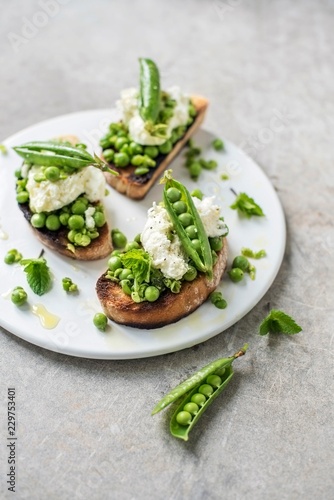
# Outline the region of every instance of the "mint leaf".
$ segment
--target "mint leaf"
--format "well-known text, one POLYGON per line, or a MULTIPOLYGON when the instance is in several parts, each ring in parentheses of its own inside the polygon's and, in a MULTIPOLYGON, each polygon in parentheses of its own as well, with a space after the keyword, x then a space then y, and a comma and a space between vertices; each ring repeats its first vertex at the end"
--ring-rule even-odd
POLYGON ((240 193, 236 198, 235 202, 229 208, 235 209, 249 218, 254 215, 257 216, 265 216, 260 206, 255 202, 253 198, 249 197, 246 193, 240 193))
POLYGON ((23 259, 20 263, 24 266, 24 271, 27 275, 27 281, 30 287, 34 293, 40 296, 47 292, 51 287, 51 275, 45 259, 43 258, 39 258, 37 259, 23 259))
POLYGON ((142 249, 134 249, 127 252, 120 256, 122 262, 125 267, 131 270, 135 280, 136 284, 138 285, 144 282, 149 282, 150 277, 151 261, 149 254, 142 249))
POLYGON ((294 319, 282 311, 272 309, 268 315, 262 322, 259 328, 259 334, 263 336, 270 332, 275 333, 282 333, 287 335, 291 335, 299 333, 302 329, 294 320, 294 319))

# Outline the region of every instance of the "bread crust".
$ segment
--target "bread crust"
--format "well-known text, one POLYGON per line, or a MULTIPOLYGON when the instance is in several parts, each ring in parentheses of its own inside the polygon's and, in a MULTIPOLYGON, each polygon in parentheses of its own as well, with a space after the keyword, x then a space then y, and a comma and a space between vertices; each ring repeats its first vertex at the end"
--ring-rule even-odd
MULTIPOLYGON (((110 167, 120 174, 115 176, 105 171, 105 176, 108 184, 114 188, 119 192, 126 195, 130 198, 138 200, 144 198, 150 189, 163 172, 184 146, 189 139, 196 131, 204 120, 205 114, 209 103, 208 100, 200 96, 191 96, 191 99, 196 109, 197 113, 195 120, 187 130, 185 134, 174 146, 170 153, 161 160, 157 167, 150 169, 147 175, 139 176, 134 175, 134 170, 138 167, 130 166, 123 168, 119 168, 109 162, 110 167)), ((156 159, 159 161, 159 157, 156 159)))
POLYGON ((225 237, 222 250, 218 254, 218 259, 213 270, 213 278, 211 281, 201 272, 194 281, 190 282, 183 281, 181 290, 178 294, 174 294, 168 290, 164 291, 156 302, 146 302, 136 303, 127 295, 123 291, 119 284, 107 279, 104 273, 98 280, 96 286, 96 291, 104 312, 109 318, 117 323, 142 329, 151 329, 161 327, 178 321, 191 313, 199 307, 217 287, 221 279, 226 268, 228 251, 225 237))
POLYGON ((90 261, 104 258, 108 256, 112 250, 111 236, 107 222, 99 229, 99 237, 95 239, 86 247, 75 247, 75 253, 71 252, 66 246, 70 243, 67 237, 67 231, 64 227, 56 231, 50 231, 46 229, 39 229, 35 228, 31 225, 30 220, 33 214, 30 209, 28 204, 19 204, 19 207, 23 213, 36 237, 47 247, 61 254, 76 260, 90 261))

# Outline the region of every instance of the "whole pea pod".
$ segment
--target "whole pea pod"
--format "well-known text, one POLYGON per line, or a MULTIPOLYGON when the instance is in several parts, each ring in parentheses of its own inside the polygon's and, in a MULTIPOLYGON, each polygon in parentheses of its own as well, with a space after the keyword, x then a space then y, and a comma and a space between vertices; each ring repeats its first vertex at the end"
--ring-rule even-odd
POLYGON ((167 171, 161 182, 165 182, 165 187, 163 197, 165 207, 173 224, 175 230, 181 241, 182 246, 187 255, 194 263, 198 270, 207 274, 210 280, 212 278, 213 266, 212 254, 209 240, 204 228, 202 221, 195 206, 192 198, 188 190, 182 184, 171 177, 170 171, 167 171), (168 194, 170 188, 176 188, 180 194, 180 198, 178 201, 184 202, 187 211, 190 215, 195 226, 200 247, 200 251, 197 251, 192 241, 188 235, 186 229, 180 220, 180 215, 175 211, 175 207, 168 194))
POLYGON ((105 171, 118 175, 118 174, 110 169, 99 157, 90 155, 87 151, 82 148, 63 145, 52 141, 34 141, 12 148, 28 163, 41 166, 54 166, 62 168, 68 168, 74 171, 91 165, 105 171))
POLYGON ((139 58, 140 68, 140 105, 139 110, 141 118, 146 122, 150 122, 154 125, 158 117, 160 105, 160 78, 159 71, 156 65, 152 60, 145 58, 139 58))
POLYGON ((155 407, 152 412, 152 416, 165 408, 170 404, 185 396, 178 405, 171 419, 170 426, 171 434, 176 437, 187 441, 191 430, 204 412, 216 398, 224 389, 232 378, 233 374, 232 364, 234 360, 245 354, 248 348, 248 344, 245 344, 242 348, 232 356, 227 358, 221 358, 212 362, 201 369, 189 378, 170 391, 155 407))

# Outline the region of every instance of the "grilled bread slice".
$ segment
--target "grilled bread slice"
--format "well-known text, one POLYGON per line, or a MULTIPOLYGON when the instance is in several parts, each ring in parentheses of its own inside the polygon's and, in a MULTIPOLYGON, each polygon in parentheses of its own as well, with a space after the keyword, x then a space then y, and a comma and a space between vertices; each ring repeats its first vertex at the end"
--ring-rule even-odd
POLYGON ((35 228, 30 224, 30 220, 33 214, 30 209, 28 203, 24 204, 18 204, 25 217, 29 223, 31 228, 38 239, 47 247, 61 254, 76 260, 90 261, 104 258, 108 256, 112 250, 111 235, 107 222, 99 230, 99 237, 92 240, 90 244, 86 247, 74 247, 74 251, 69 250, 67 246, 70 242, 67 238, 68 229, 61 228, 57 231, 51 231, 45 228, 39 229, 35 228))
POLYGON ((109 164, 111 168, 119 173, 118 177, 105 172, 107 183, 119 192, 133 199, 143 199, 155 182, 172 161, 203 122, 208 105, 208 100, 200 96, 192 96, 191 100, 196 108, 197 114, 194 122, 190 125, 185 134, 174 146, 170 153, 166 155, 159 155, 156 159, 157 165, 149 170, 148 174, 140 175, 134 175, 135 166, 130 166, 123 168, 119 168, 111 163, 109 164))
POLYGON ((160 296, 156 302, 146 302, 136 303, 127 295, 123 291, 119 284, 111 281, 103 275, 98 279, 96 287, 97 295, 100 301, 105 314, 112 320, 120 324, 143 329, 151 329, 161 327, 175 322, 188 315, 199 307, 217 287, 221 279, 226 268, 227 260, 227 243, 225 238, 222 250, 218 251, 218 259, 213 269, 213 278, 210 282, 204 273, 199 273, 197 277, 191 282, 183 281, 181 290, 178 294, 174 294, 166 289, 160 296))

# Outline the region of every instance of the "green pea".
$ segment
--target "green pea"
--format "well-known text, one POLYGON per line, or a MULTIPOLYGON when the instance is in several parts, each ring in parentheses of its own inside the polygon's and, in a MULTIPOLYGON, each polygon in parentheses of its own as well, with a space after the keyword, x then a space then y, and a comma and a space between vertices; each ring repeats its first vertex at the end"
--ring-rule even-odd
POLYGON ((218 151, 224 150, 224 144, 222 140, 218 138, 217 138, 213 140, 212 145, 215 150, 218 151))
POLYGON ((191 401, 195 403, 200 406, 203 406, 205 404, 206 400, 206 398, 204 394, 196 393, 191 397, 191 401))
POLYGON ((116 150, 120 150, 125 144, 128 144, 128 140, 124 137, 120 136, 122 137, 118 137, 114 145, 116 150))
POLYGON ((117 256, 112 256, 108 261, 108 269, 112 271, 116 271, 115 270, 123 267, 122 264, 121 259, 117 256))
POLYGON ((201 243, 199 239, 193 239, 191 242, 193 246, 198 253, 201 253, 202 249, 202 247, 201 243))
POLYGON ((181 198, 181 193, 178 189, 174 187, 170 187, 166 192, 167 196, 171 203, 174 203, 180 200, 181 198))
POLYGON ((121 251, 117 250, 113 250, 111 254, 111 256, 119 256, 123 253, 121 251))
POLYGON ((15 264, 15 254, 10 252, 9 252, 5 255, 4 260, 4 262, 9 265, 13 264, 14 262, 15 264))
POLYGON ((185 411, 182 411, 178 413, 176 417, 176 421, 181 425, 188 425, 190 424, 192 420, 192 416, 189 412, 185 411))
POLYGON ((119 137, 122 137, 126 138, 128 137, 127 134, 125 130, 121 128, 117 133, 118 138, 119 137))
POLYGON ((159 149, 157 147, 153 146, 146 146, 144 149, 144 153, 151 158, 156 158, 159 154, 159 149))
POLYGON ((74 240, 77 233, 78 235, 77 231, 73 230, 70 230, 67 235, 67 239, 71 242, 74 243, 74 240))
POLYGON ((102 138, 100 141, 100 145, 102 148, 103 149, 109 148, 110 144, 110 140, 107 138, 102 138))
POLYGON ((86 202, 85 204, 84 201, 80 200, 76 200, 73 204, 71 208, 71 212, 76 215, 83 215, 85 212, 87 208, 86 202))
POLYGON ((191 214, 187 212, 179 215, 179 217, 178 217, 183 227, 188 227, 188 226, 193 224, 193 218, 191 214))
POLYGON ((74 242, 79 246, 83 246, 84 247, 88 246, 91 242, 91 238, 87 235, 79 233, 77 233, 74 238, 74 242))
POLYGON ((228 273, 229 276, 231 280, 232 281, 236 283, 236 282, 240 282, 243 278, 244 276, 244 272, 239 268, 232 268, 228 273))
POLYGON ((18 286, 19 287, 14 288, 11 294, 11 300, 15 305, 20 306, 24 304, 27 300, 27 294, 23 288, 18 286))
POLYGON ((129 275, 131 275, 131 273, 132 273, 130 269, 124 268, 126 269, 123 269, 121 273, 119 275, 119 279, 122 280, 128 279, 129 275))
POLYGON ((46 228, 52 231, 57 231, 60 227, 60 221, 58 216, 54 214, 52 214, 48 216, 47 217, 45 222, 46 228))
POLYGON ((195 225, 188 225, 190 226, 186 227, 186 232, 190 239, 194 239, 198 237, 198 231, 195 225))
POLYGON ((107 316, 105 314, 101 313, 97 313, 94 315, 93 322, 95 326, 95 327, 102 331, 105 331, 107 326, 108 320, 107 316))
POLYGON ((202 168, 199 162, 192 162, 189 168, 190 176, 194 179, 196 180, 200 175, 202 171, 202 168))
POLYGON ((133 242, 130 242, 126 245, 125 250, 126 252, 134 249, 138 249, 140 248, 140 244, 139 244, 135 241, 131 241, 133 242))
POLYGON ((127 239, 126 237, 121 231, 117 230, 112 230, 112 234, 111 232, 113 247, 116 248, 123 248, 125 247, 127 243, 127 239))
POLYGON ((137 154, 131 158, 131 164, 135 166, 141 166, 144 160, 144 156, 137 154))
POLYGON ((223 245, 222 238, 220 237, 213 237, 209 238, 209 240, 211 249, 215 251, 219 251, 222 249, 223 245))
POLYGON ((203 384, 199 387, 198 392, 201 394, 205 395, 207 397, 211 396, 212 392, 213 394, 213 389, 211 385, 207 384, 203 384))
POLYGON ((104 225, 106 221, 104 213, 99 211, 97 211, 93 214, 93 218, 95 222, 95 224, 98 228, 103 226, 104 225))
POLYGON ((183 213, 187 212, 187 207, 186 203, 180 200, 174 203, 173 204, 174 211, 179 215, 183 213))
POLYGON ((149 172, 149 168, 147 167, 138 167, 134 170, 134 174, 137 175, 144 175, 149 172))
POLYGON ((119 167, 123 167, 127 166, 130 162, 130 160, 129 156, 125 153, 119 152, 121 153, 116 153, 114 156, 114 161, 115 165, 119 167))
POLYGON ((99 232, 96 230, 89 230, 87 234, 88 234, 88 235, 91 239, 95 239, 99 237, 99 232))
POLYGON ((152 158, 147 155, 145 155, 144 158, 143 162, 143 166, 152 167, 152 168, 155 167, 156 163, 152 158))
POLYGON ((154 286, 148 286, 145 291, 145 298, 147 301, 152 302, 156 301, 159 297, 160 293, 158 289, 154 286))
POLYGON ((132 155, 129 145, 130 144, 124 144, 121 148, 120 152, 126 154, 129 158, 133 156, 132 155))
POLYGON ((117 278, 119 278, 120 275, 123 269, 124 268, 119 268, 114 271, 114 276, 117 278))
POLYGON ((207 379, 206 380, 207 384, 211 385, 212 387, 217 388, 221 385, 222 381, 221 377, 220 377, 217 375, 209 375, 207 379))
POLYGON ((35 182, 39 183, 45 181, 46 179, 46 178, 43 172, 36 172, 38 173, 34 174, 34 178, 35 182))
POLYGON ((207 161, 203 159, 201 159, 200 162, 201 166, 206 169, 208 170, 212 170, 216 168, 217 168, 218 164, 215 160, 209 160, 207 161))
POLYGON ((29 193, 26 191, 22 191, 16 195, 16 199, 18 203, 22 204, 26 203, 29 199, 29 193))
POLYGON ((236 257, 235 257, 232 264, 232 268, 238 268, 245 272, 246 272, 249 270, 250 264, 247 258, 243 256, 238 256, 236 257))
POLYGON ((107 162, 111 162, 113 160, 114 156, 114 150, 112 149, 106 149, 103 151, 103 155, 105 159, 107 162))
POLYGON ((68 225, 70 229, 79 230, 83 228, 85 224, 85 222, 84 218, 80 215, 73 215, 69 217, 68 221, 68 225))
POLYGON ((195 197, 201 200, 202 200, 204 195, 203 194, 201 190, 200 189, 196 189, 192 191, 191 194, 192 197, 195 197))
POLYGON ((70 215, 67 213, 61 213, 59 216, 60 223, 65 226, 67 226, 70 215))
POLYGON ((183 277, 184 280, 189 281, 193 281, 197 276, 197 269, 193 266, 189 266, 188 270, 187 271, 183 277))
POLYGON ((51 166, 46 168, 44 173, 47 180, 54 182, 58 181, 60 176, 60 171, 58 167, 53 167, 51 166))
POLYGON ((10 250, 9 250, 4 258, 4 262, 7 264, 11 265, 11 264, 19 262, 22 258, 22 254, 16 249, 12 249, 10 250))
POLYGON ((120 285, 122 288, 123 292, 127 295, 131 296, 132 291, 131 288, 131 284, 130 280, 127 279, 125 280, 120 281, 120 285))
POLYGON ((194 415, 198 412, 199 408, 199 407, 196 403, 192 402, 188 402, 184 407, 183 410, 188 412, 193 415, 194 415))
POLYGON ((167 140, 165 143, 159 146, 159 152, 163 154, 167 154, 172 150, 173 146, 171 140, 167 140))
POLYGON ((46 215, 43 213, 38 213, 33 214, 30 221, 32 226, 36 228, 40 228, 44 227, 46 220, 46 215))
POLYGON ((131 142, 129 146, 131 153, 131 154, 136 155, 141 155, 139 154, 143 153, 144 148, 139 144, 134 142, 131 142))

